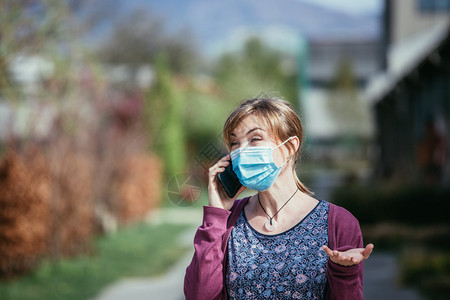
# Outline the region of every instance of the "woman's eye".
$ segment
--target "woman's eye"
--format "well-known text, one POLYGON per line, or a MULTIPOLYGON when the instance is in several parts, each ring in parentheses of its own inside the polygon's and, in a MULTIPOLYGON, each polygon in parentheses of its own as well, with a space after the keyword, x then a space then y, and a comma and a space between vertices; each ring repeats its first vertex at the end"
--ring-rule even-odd
POLYGON ((239 143, 235 142, 231 142, 230 146, 233 147, 237 145, 239 143))
POLYGON ((260 141, 263 139, 260 137, 253 137, 251 141, 251 142, 255 142, 260 141))

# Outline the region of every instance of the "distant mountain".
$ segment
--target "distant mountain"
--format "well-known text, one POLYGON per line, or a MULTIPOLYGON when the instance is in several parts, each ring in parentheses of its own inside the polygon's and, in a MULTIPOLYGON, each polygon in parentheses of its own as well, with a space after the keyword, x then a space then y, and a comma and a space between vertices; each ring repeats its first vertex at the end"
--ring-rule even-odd
POLYGON ((268 36, 277 41, 285 40, 292 43, 298 36, 303 36, 313 40, 318 39, 376 39, 379 34, 379 21, 376 15, 355 16, 309 3, 295 0, 163 0, 129 0, 120 2, 126 11, 138 8, 147 8, 155 14, 162 16, 170 27, 178 29, 187 28, 192 32, 197 39, 198 44, 208 53, 213 54, 223 49, 234 47, 244 39, 253 34, 268 36))

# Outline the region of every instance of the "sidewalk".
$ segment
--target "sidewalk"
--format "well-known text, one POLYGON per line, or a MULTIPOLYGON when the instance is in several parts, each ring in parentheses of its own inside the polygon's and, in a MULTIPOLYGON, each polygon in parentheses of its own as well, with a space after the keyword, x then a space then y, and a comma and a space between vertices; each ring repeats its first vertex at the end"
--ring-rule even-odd
MULTIPOLYGON (((190 252, 178 261, 164 276, 149 278, 132 278, 124 279, 114 284, 103 291, 95 300, 147 300, 151 299, 178 300, 184 299, 182 287, 184 278, 185 270, 191 259, 193 252, 190 252)), ((195 230, 189 230, 183 234, 183 239, 188 239, 192 242, 195 230)))
POLYGON ((425 299, 419 295, 417 291, 410 289, 400 287, 396 284, 396 280, 398 272, 397 263, 395 255, 391 253, 377 253, 375 247, 375 250, 372 254, 369 259, 364 262, 364 283, 363 288, 365 300, 377 300, 381 299, 386 300, 421 300, 425 299))
POLYGON ((105 289, 94 300, 147 300, 151 299, 178 300, 184 299, 183 292, 183 285, 185 270, 191 259, 193 254, 193 241, 194 235, 198 226, 201 222, 202 213, 202 209, 182 208, 168 208, 155 212, 150 218, 150 222, 154 224, 168 223, 175 224, 184 224, 189 225, 187 230, 181 234, 178 238, 179 243, 192 249, 173 266, 162 276, 147 278, 129 278, 118 281, 105 289))

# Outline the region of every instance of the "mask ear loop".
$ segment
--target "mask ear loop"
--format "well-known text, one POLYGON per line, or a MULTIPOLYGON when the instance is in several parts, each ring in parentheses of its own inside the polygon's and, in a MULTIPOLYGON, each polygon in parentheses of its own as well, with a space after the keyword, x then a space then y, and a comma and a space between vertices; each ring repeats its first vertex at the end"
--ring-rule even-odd
MULTIPOLYGON (((292 136, 290 137, 285 141, 279 145, 273 148, 272 147, 272 151, 280 147, 295 137, 298 137, 296 136, 292 136)), ((287 162, 289 158, 289 155, 288 157, 279 168, 282 168, 287 162)), ((291 154, 290 156, 292 156, 291 154)))
POLYGON ((295 137, 297 136, 292 136, 290 137, 285 141, 279 145, 271 149, 274 150, 280 147, 286 143, 290 140, 294 138, 295 137))

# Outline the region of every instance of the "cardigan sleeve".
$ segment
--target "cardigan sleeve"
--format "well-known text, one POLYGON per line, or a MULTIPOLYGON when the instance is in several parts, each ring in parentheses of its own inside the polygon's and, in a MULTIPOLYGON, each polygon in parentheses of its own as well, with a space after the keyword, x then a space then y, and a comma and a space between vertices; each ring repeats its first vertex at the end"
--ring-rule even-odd
MULTIPOLYGON (((342 266, 335 263, 329 259, 327 265, 327 282, 326 299, 333 300, 337 299, 342 300, 350 299, 355 300, 359 300, 363 299, 363 263, 351 266, 342 266)), ((332 250, 345 251, 354 248, 363 248, 363 241, 359 223, 355 217, 349 212, 343 208, 330 203, 330 209, 328 223, 328 230, 329 246, 332 250)))
POLYGON ((184 282, 184 293, 187 300, 192 299, 221 299, 224 285, 223 269, 224 251, 222 247, 222 239, 227 230, 227 221, 231 212, 223 209, 207 206, 203 207, 203 223, 198 229, 194 238, 194 254, 190 265, 187 267, 184 282))

